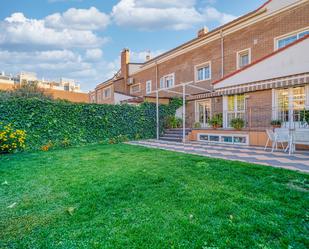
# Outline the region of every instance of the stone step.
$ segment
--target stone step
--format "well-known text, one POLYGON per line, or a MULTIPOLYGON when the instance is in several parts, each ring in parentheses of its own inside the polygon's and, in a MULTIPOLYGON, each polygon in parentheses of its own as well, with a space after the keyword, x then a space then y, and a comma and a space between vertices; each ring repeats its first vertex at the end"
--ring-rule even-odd
POLYGON ((162 136, 164 137, 160 137, 160 140, 166 141, 177 142, 181 142, 182 140, 182 138, 176 138, 170 137, 166 137, 162 136))

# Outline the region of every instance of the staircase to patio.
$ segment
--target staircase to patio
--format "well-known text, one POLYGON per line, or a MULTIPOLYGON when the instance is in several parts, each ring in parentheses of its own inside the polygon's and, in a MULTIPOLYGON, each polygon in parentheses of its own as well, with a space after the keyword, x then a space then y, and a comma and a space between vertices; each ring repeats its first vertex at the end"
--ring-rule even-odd
MULTIPOLYGON (((183 136, 183 129, 181 128, 175 128, 173 129, 166 129, 163 135, 161 137, 160 135, 160 140, 175 142, 182 142, 183 136)), ((192 129, 185 129, 185 135, 187 136, 191 130, 192 129)))

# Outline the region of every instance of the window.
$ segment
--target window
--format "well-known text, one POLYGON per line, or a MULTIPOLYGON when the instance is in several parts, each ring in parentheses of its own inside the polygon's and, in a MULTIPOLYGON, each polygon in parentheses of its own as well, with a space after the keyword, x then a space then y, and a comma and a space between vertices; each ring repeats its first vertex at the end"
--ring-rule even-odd
POLYGON ((110 87, 105 89, 104 88, 103 95, 103 99, 107 99, 111 97, 111 88, 110 87))
POLYGON ((247 49, 242 51, 241 51, 237 53, 237 68, 239 69, 246 66, 247 65, 251 63, 251 49, 247 49))
POLYGON ((249 137, 248 135, 232 134, 210 134, 200 133, 202 134, 198 134, 198 139, 199 141, 203 141, 209 143, 214 143, 231 144, 248 145, 249 143, 249 137))
POLYGON ((152 81, 150 80, 146 82, 146 94, 147 94, 151 93, 152 89, 152 81))
POLYGON ((283 89, 277 90, 276 99, 276 105, 275 109, 276 111, 276 115, 275 119, 279 119, 280 120, 284 123, 294 122, 298 122, 302 121, 301 118, 301 111, 305 109, 306 107, 306 88, 304 87, 295 87, 297 88, 293 88, 283 89))
POLYGON ((224 117, 225 122, 224 126, 226 127, 230 127, 230 123, 232 119, 237 118, 245 119, 245 98, 244 94, 240 94, 242 95, 232 95, 227 97, 227 106, 223 109, 225 110, 224 113, 225 119, 224 117))
POLYGON ((309 30, 304 30, 306 31, 296 32, 293 34, 287 35, 283 37, 279 38, 276 38, 276 49, 279 49, 284 47, 294 42, 299 39, 303 38, 304 36, 309 34, 309 30))
POLYGON ((209 126, 209 121, 211 117, 211 100, 209 99, 207 100, 196 102, 196 111, 197 109, 196 118, 196 122, 198 122, 200 123, 202 128, 205 128, 209 126))
POLYGON ((140 84, 134 84, 136 85, 132 85, 130 91, 132 93, 136 93, 140 92, 140 84))
POLYGON ((195 80, 198 81, 210 80, 211 78, 211 63, 209 62, 202 64, 195 67, 195 80))
POLYGON ((167 75, 161 78, 160 81, 160 86, 161 90, 163 88, 169 88, 174 86, 174 82, 175 74, 169 74, 171 75, 167 75))

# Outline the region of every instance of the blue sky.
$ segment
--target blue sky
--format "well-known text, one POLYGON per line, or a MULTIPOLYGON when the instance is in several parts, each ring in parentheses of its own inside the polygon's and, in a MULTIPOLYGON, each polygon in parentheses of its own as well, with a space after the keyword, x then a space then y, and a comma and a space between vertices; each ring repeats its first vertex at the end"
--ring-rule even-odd
POLYGON ((131 59, 135 62, 143 62, 148 50, 155 56, 195 37, 198 29, 204 26, 212 29, 251 11, 263 4, 265 0, 153 0, 36 0, 11 0, 1 2, 0 17, 0 65, 0 70, 14 74, 20 71, 35 71, 38 76, 56 80, 61 77, 72 78, 81 84, 82 90, 87 91, 92 89, 99 83, 110 77, 119 67, 119 52, 125 47, 131 50, 131 59))

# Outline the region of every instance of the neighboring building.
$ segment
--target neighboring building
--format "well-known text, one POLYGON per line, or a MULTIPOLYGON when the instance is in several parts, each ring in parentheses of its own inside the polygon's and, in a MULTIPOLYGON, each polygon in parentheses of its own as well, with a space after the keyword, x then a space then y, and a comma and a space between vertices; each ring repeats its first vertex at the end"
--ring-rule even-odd
MULTIPOLYGON (((126 48, 121 54, 121 69, 118 77, 112 79, 95 89, 93 96, 98 96, 98 91, 110 87, 111 93, 120 92, 125 95, 135 96, 137 100, 154 99, 155 93, 158 89, 174 90, 176 86, 182 83, 191 82, 197 86, 203 86, 207 91, 187 97, 187 111, 186 122, 188 127, 193 127, 195 123, 199 123, 202 128, 208 128, 210 118, 215 114, 223 114, 223 127, 229 132, 231 118, 239 117, 245 120, 247 129, 253 131, 263 130, 270 125, 271 119, 280 119, 286 125, 303 126, 301 110, 309 108, 309 17, 309 0, 269 0, 259 8, 235 20, 209 32, 206 28, 199 31, 196 38, 144 63, 132 66, 129 60, 129 52, 126 48)), ((193 139, 205 140, 212 139, 217 142, 236 143, 247 143, 261 145, 266 140, 259 137, 253 138, 248 131, 242 136, 209 136, 210 131, 200 130, 191 134, 193 139)), ((165 95, 160 93, 160 97, 169 97, 168 91, 165 95)), ((98 99, 92 98, 95 102, 100 103, 98 99)))
POLYGON ((14 77, 15 84, 30 83, 36 82, 38 81, 36 73, 32 72, 22 72, 18 74, 14 77))
POLYGON ((59 82, 53 81, 47 81, 43 79, 41 80, 38 79, 36 73, 32 72, 22 72, 14 76, 7 76, 3 71, 0 75, 0 90, 12 90, 16 87, 20 86, 21 84, 28 83, 37 83, 40 88, 44 89, 45 92, 52 95, 56 99, 63 99, 68 100, 74 102, 82 102, 86 103, 89 102, 89 97, 87 93, 83 93, 80 89, 80 85, 75 83, 75 81, 70 79, 61 78, 59 82))
POLYGON ((5 72, 1 72, 0 75, 0 90, 9 90, 14 88, 14 79, 13 81, 12 76, 6 75, 5 72))

